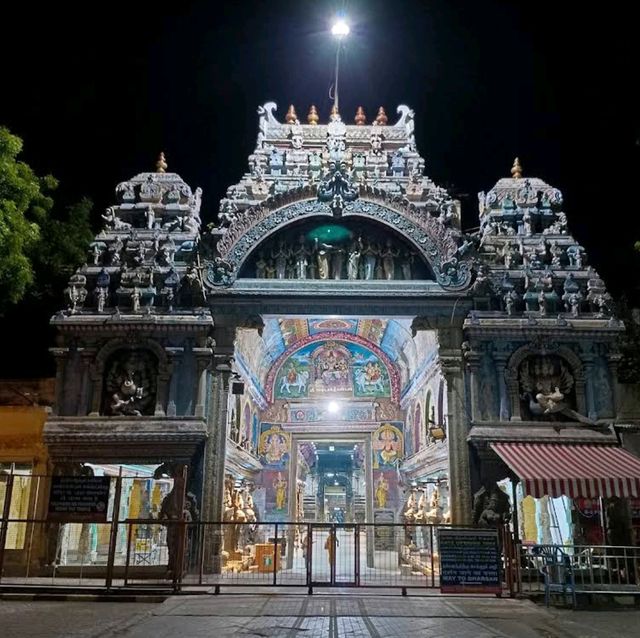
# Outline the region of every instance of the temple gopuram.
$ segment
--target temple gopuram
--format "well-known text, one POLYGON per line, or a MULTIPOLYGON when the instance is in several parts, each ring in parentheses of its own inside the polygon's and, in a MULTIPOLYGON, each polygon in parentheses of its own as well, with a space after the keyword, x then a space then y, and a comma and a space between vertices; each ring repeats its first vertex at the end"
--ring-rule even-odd
MULTIPOLYGON (((154 172, 143 172, 116 187, 114 204, 103 214, 104 226, 88 249, 88 260, 68 282, 66 306, 52 320, 58 335, 53 351, 57 364, 55 404, 42 434, 52 474, 88 473, 131 476, 127 503, 136 502, 134 514, 122 505, 122 516, 181 516, 168 510, 178 485, 188 494, 191 515, 203 521, 283 523, 404 523, 493 525, 509 521, 518 539, 538 543, 602 542, 614 522, 632 545, 632 529, 639 526, 640 462, 621 445, 618 339, 625 327, 612 313, 612 297, 571 232, 560 189, 526 173, 518 159, 504 177, 478 195, 478 210, 462 210, 460 202, 428 177, 414 137, 414 111, 403 105, 390 117, 381 107, 370 122, 361 107, 349 124, 335 108, 325 122, 313 106, 301 120, 292 105, 282 117, 272 101, 259 108, 258 138, 246 172, 217 203, 170 171, 162 154, 154 172), (627 503, 626 514, 603 524, 613 503, 627 503)), ((225 560, 241 564, 239 546, 259 540, 224 537, 225 560)), ((63 542, 102 545, 110 540, 80 528, 63 542)), ((368 535, 368 567, 387 541, 368 535)))

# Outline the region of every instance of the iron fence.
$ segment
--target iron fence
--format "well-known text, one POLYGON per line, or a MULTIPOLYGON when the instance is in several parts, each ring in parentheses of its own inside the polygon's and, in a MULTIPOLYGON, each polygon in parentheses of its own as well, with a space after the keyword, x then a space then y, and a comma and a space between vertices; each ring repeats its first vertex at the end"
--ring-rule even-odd
POLYGON ((575 593, 596 594, 640 594, 640 547, 628 546, 593 545, 518 545, 518 591, 524 595, 542 593, 548 589, 569 591, 573 589, 575 593))
MULTIPOLYGON (((305 587, 310 591, 318 587, 368 587, 432 589, 440 587, 440 564, 438 548, 438 526, 393 524, 339 524, 280 522, 268 523, 211 522, 144 518, 118 520, 114 517, 105 523, 54 522, 46 519, 20 518, 3 518, 0 523, 0 585, 16 587, 78 587, 110 590, 114 588, 161 588, 172 591, 235 587, 305 587), (5 539, 14 538, 16 529, 21 529, 24 542, 19 549, 7 549, 5 539)), ((509 586, 509 569, 504 568, 505 582, 509 586)))

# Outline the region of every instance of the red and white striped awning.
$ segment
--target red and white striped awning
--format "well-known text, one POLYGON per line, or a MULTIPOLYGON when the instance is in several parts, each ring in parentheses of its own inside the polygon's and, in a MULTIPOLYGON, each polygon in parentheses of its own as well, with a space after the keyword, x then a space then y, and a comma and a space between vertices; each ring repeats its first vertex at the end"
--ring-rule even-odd
POLYGON ((525 494, 537 497, 548 495, 554 497, 562 496, 594 498, 599 497, 640 497, 640 459, 619 447, 583 444, 575 444, 495 442, 490 445, 522 481, 525 494))

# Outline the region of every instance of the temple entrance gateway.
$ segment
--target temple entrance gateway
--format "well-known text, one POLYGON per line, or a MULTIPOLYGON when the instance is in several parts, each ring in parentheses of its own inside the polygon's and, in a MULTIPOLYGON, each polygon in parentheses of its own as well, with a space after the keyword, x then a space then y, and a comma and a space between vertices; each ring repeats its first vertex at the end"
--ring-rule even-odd
MULTIPOLYGON (((617 338, 623 327, 610 313, 610 298, 604 285, 569 232, 561 192, 537 178, 524 178, 520 162, 488 192, 479 193, 479 231, 463 233, 460 203, 424 174, 425 163, 415 146, 413 110, 401 105, 394 124, 381 109, 373 124, 346 124, 336 111, 321 125, 314 108, 304 124, 290 108, 283 122, 275 118, 275 103, 260 107, 259 136, 246 173, 221 199, 216 224, 206 233, 200 224, 201 189, 192 189, 160 159, 156 172, 142 173, 117 186, 116 204, 104 214, 105 226, 92 245, 89 260, 68 282, 68 306, 51 320, 59 331, 56 408, 44 427, 44 439, 53 465, 105 461, 178 465, 199 517, 184 545, 200 579, 266 579, 305 583, 308 565, 320 569, 316 553, 331 550, 309 546, 312 525, 319 525, 317 536, 335 527, 348 535, 333 550, 353 548, 354 566, 344 578, 384 582, 383 574, 436 579, 437 547, 433 525, 473 523, 491 527, 510 521, 520 538, 549 539, 550 524, 532 525, 548 507, 531 499, 568 497, 561 507, 593 511, 586 498, 624 499, 638 494, 637 474, 614 477, 595 493, 573 489, 579 463, 559 494, 553 485, 536 492, 520 461, 539 450, 548 460, 589 453, 594 478, 608 447, 619 445, 609 425, 617 418, 617 338)), ((580 519, 572 514, 564 536, 575 539, 580 519)), ((170 573, 179 567, 181 548, 166 558, 170 573)), ((625 527, 617 501, 606 508, 625 527)), ((172 516, 179 520, 184 511, 175 501, 172 516)), ((342 571, 336 565, 328 580, 334 583, 342 571)))
MULTIPOLYGON (((297 550, 307 545, 306 525, 363 525, 345 543, 341 555, 351 546, 349 556, 371 570, 394 563, 387 554, 397 552, 400 539, 393 525, 450 522, 451 502, 449 483, 449 412, 447 384, 440 365, 438 336, 435 330, 413 330, 414 318, 331 315, 263 315, 260 328, 236 328, 233 361, 226 412, 225 521, 287 524, 289 528, 282 565, 294 570, 303 566, 297 550)), ((252 547, 240 547, 236 538, 225 541, 231 553, 252 551, 252 547)), ((316 555, 315 571, 321 563, 316 555)))

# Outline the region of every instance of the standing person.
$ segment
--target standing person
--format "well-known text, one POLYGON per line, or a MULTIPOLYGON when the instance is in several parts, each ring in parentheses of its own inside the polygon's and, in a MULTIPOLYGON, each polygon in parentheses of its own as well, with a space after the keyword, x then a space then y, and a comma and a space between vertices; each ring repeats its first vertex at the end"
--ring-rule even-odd
POLYGON ((335 555, 335 548, 339 547, 339 542, 335 535, 335 529, 330 529, 327 539, 324 546, 327 551, 330 566, 334 565, 335 555))

